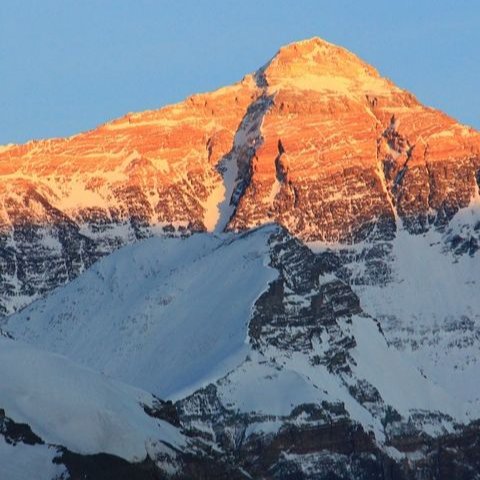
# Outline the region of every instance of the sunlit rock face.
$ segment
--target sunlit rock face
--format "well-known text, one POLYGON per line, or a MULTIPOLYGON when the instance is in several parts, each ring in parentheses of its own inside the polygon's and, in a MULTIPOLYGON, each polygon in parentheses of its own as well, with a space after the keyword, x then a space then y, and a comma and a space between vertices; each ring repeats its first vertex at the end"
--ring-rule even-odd
POLYGON ((28 303, 34 298, 73 278, 101 256, 124 244, 152 234, 185 234, 195 231, 212 230, 217 222, 217 205, 223 198, 225 189, 217 164, 231 148, 236 130, 249 105, 258 94, 253 76, 247 76, 242 82, 210 94, 193 96, 180 104, 138 114, 131 114, 90 131, 69 138, 30 142, 24 145, 3 147, 0 153, 0 258, 1 275, 0 286, 0 313, 8 313, 28 303))
POLYGON ((41 205, 27 205, 34 191, 40 203, 46 202, 79 224, 106 221, 136 221, 151 225, 170 223, 186 224, 193 222, 198 230, 210 226, 211 219, 205 217, 209 195, 222 181, 215 167, 222 155, 230 150, 235 132, 249 104, 255 99, 256 89, 252 77, 246 77, 243 82, 210 94, 193 96, 182 103, 158 110, 128 115, 90 131, 69 138, 30 142, 24 145, 4 147, 0 160, 0 171, 2 175, 2 198, 6 200, 2 212, 2 223, 15 225, 22 222, 26 214, 28 221, 46 221, 48 217, 46 203, 41 205), (19 213, 20 205, 28 207, 25 212, 19 213))
POLYGON ((262 70, 268 94, 273 97, 273 104, 265 115, 262 126, 263 142, 254 155, 252 180, 230 224, 231 228, 243 228, 274 219, 305 240, 321 240, 329 242, 357 242, 372 233, 388 238, 395 229, 395 216, 402 218, 410 232, 427 230, 429 224, 444 225, 458 209, 467 206, 477 187, 476 173, 480 167, 479 151, 480 137, 478 133, 457 123, 439 111, 423 106, 409 93, 400 89, 350 52, 317 39, 285 46, 262 70))
POLYGON ((432 228, 443 229, 459 208, 466 207, 476 191, 480 158, 480 135, 438 111, 421 105, 411 94, 399 88, 349 51, 316 38, 283 47, 270 62, 238 83, 211 93, 192 96, 183 102, 157 110, 131 114, 70 138, 39 141, 0 147, 0 313, 10 313, 58 285, 72 279, 101 256, 126 243, 154 234, 182 235, 197 231, 241 230, 274 220, 305 241, 353 243, 369 238, 393 239, 400 219, 409 231, 416 234, 432 228))

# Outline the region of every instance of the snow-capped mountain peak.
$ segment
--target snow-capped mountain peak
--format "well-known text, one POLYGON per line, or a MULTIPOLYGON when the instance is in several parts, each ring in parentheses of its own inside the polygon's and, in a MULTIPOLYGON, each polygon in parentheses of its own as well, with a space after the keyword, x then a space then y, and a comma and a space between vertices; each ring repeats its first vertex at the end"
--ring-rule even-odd
POLYGON ((480 465, 477 443, 480 396, 476 380, 479 347, 478 254, 479 244, 480 134, 421 102, 349 51, 316 38, 284 46, 269 62, 236 84, 156 110, 130 114, 75 136, 0 147, 0 306, 1 322, 0 455, 15 457, 9 472, 16 479, 20 455, 27 455, 47 479, 99 475, 99 464, 117 478, 269 478, 388 478, 392 479, 475 478, 480 465))

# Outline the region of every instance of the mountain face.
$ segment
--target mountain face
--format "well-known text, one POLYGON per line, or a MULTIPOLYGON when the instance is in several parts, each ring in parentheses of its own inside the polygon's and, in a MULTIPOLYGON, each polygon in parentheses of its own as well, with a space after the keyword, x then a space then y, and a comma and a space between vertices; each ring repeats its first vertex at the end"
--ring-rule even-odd
MULTIPOLYGON (((304 241, 355 243, 368 239, 392 240, 401 222, 409 233, 423 233, 431 229, 444 229, 458 209, 467 207, 478 188, 480 135, 436 110, 422 106, 410 93, 401 90, 351 53, 317 38, 283 47, 269 63, 239 83, 208 94, 194 95, 184 102, 158 110, 129 115, 73 137, 6 146, 0 150, 0 246, 2 269, 0 304, 4 314, 11 313, 59 285, 68 282, 103 255, 133 240, 160 233, 185 234, 197 231, 240 230, 276 221, 304 241)), ((453 242, 468 250, 476 248, 477 239, 459 237, 453 242)))
POLYGON ((480 239, 480 134, 420 102, 348 51, 317 38, 284 46, 269 63, 237 84, 162 109, 132 114, 73 137, 0 147, 0 304, 3 360, 0 396, 0 458, 11 458, 9 478, 21 478, 22 458, 30 458, 46 478, 86 478, 473 479, 480 478, 478 361, 480 357, 479 243, 480 239), (76 434, 78 415, 93 421, 76 434), (124 433, 125 421, 132 438, 124 433))

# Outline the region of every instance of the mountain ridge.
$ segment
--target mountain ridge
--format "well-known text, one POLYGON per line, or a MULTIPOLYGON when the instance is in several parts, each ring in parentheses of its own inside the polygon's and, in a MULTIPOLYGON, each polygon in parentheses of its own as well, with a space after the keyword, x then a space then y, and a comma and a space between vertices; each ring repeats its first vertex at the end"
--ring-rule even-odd
POLYGON ((159 109, 129 115, 68 138, 40 141, 0 149, 0 253, 5 272, 0 282, 1 311, 5 314, 14 311, 53 287, 75 277, 101 256, 122 245, 153 234, 182 235, 197 231, 241 230, 276 221, 306 241, 357 243, 372 234, 389 239, 397 228, 399 217, 412 233, 443 227, 459 209, 466 207, 478 188, 480 161, 480 135, 434 109, 422 107, 412 95, 382 78, 372 67, 344 49, 315 38, 283 47, 267 64, 234 85, 210 93, 194 95, 182 102, 159 109), (43 279, 26 284, 28 270, 41 270, 43 279), (55 265, 55 276, 45 267, 44 257, 55 265), (325 65, 331 78, 325 83, 325 65))
MULTIPOLYGON (((461 432, 477 432, 474 420, 480 411, 476 389, 442 383, 454 372, 461 379, 462 363, 457 363, 454 370, 426 375, 419 366, 423 366, 400 346, 389 344, 383 330, 385 319, 378 322, 364 311, 361 302, 347 282, 341 281, 328 249, 316 254, 279 226, 264 226, 250 232, 216 235, 201 233, 184 238, 146 239, 108 256, 69 284, 1 323, 12 345, 23 340, 34 346, 56 352, 89 367, 148 390, 173 394, 175 403, 163 413, 164 403, 159 404, 161 418, 173 423, 189 439, 185 449, 167 447, 167 458, 157 446, 148 450, 148 457, 161 472, 171 469, 173 478, 196 478, 196 474, 186 473, 192 464, 199 468, 204 457, 213 469, 219 459, 208 450, 209 444, 236 471, 260 476, 274 470, 273 478, 286 478, 292 470, 304 480, 315 474, 336 472, 341 478, 352 479, 341 466, 346 464, 358 475, 378 475, 385 464, 400 469, 386 478, 411 479, 417 469, 429 468, 434 442, 446 442, 450 449, 472 448, 461 432), (236 345, 237 336, 246 347, 219 368, 218 364, 199 377, 194 363, 217 363, 217 344, 236 345), (256 286, 248 277, 258 275, 258 263, 271 272, 256 286), (205 315, 204 304, 215 306, 219 301, 224 307, 205 315), (167 313, 169 307, 176 304, 187 311, 182 314, 167 313), (231 304, 236 312, 242 304, 249 313, 231 317, 231 304), (243 287, 235 281, 242 270, 243 287), (182 390, 171 389, 172 378, 182 390), (232 271, 233 279, 225 278, 224 271, 232 271), (241 294, 246 289, 254 290, 252 295, 241 294), (178 353, 168 352, 168 344, 178 353), (197 449, 193 459, 187 455, 197 449)), ((9 388, 0 390, 0 406, 10 388, 15 390, 18 380, 10 373, 9 388)), ((468 366, 471 350, 448 346, 457 359, 464 353, 468 366)), ((35 418, 35 433, 48 431, 41 418, 35 418)), ((57 453, 61 465, 69 466, 69 457, 57 453)), ((145 411, 156 416, 154 404, 145 411)), ((404 233, 422 242, 424 237, 404 233)), ((456 331, 446 327, 449 336, 456 331)), ((12 417, 12 406, 5 411, 12 417)))

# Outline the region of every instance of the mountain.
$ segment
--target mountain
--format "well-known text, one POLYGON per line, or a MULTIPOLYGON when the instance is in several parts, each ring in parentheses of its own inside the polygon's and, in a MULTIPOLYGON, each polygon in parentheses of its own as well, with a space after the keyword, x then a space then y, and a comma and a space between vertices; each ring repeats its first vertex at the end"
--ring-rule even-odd
POLYGON ((103 479, 101 471, 123 478, 417 479, 479 479, 480 455, 476 441, 480 428, 480 391, 476 381, 480 351, 479 247, 480 235, 480 134, 418 101, 347 50, 316 38, 284 46, 267 64, 237 84, 158 110, 132 114, 73 137, 5 146, 0 149, 0 305, 8 389, 0 389, 0 408, 4 408, 0 455, 26 456, 24 437, 11 442, 12 432, 27 428, 41 442, 27 455, 49 464, 45 479, 61 475, 103 479), (94 443, 96 427, 85 424, 86 450, 73 435, 58 434, 59 419, 72 416, 86 384, 92 398, 86 418, 111 418, 112 430, 104 444, 94 443), (32 374, 37 383, 51 387, 61 404, 45 400, 46 408, 27 401, 20 415, 11 399, 32 389, 32 374), (115 446, 124 416, 139 442, 157 445, 133 456, 115 446), (20 357, 35 359, 23 369, 20 357), (45 417, 39 406, 59 416, 45 417))
POLYGON ((248 349, 245 343, 248 321, 253 303, 276 277, 276 273, 268 264, 268 236, 271 231, 267 229, 238 239, 228 238, 224 240, 207 235, 195 235, 182 241, 175 238, 153 238, 119 250, 101 261, 64 288, 57 290, 45 299, 35 302, 17 315, 10 317, 7 330, 16 338, 23 338, 47 350, 61 353, 104 373, 118 378, 163 397, 171 396, 194 383, 203 384, 210 379, 226 373, 247 355, 248 349))
POLYGON ((346 50, 316 38, 283 47, 269 63, 237 84, 212 93, 193 96, 180 104, 127 116, 73 137, 5 146, 0 149, 0 252, 3 271, 0 286, 1 308, 6 315, 78 275, 101 256, 137 239, 162 232, 181 234, 197 231, 239 230, 277 221, 304 241, 357 243, 368 238, 393 239, 400 220, 410 233, 421 233, 433 228, 442 229, 459 209, 467 207, 478 186, 480 137, 478 132, 459 124, 442 113, 421 105, 413 96, 380 76, 377 71, 346 50))

